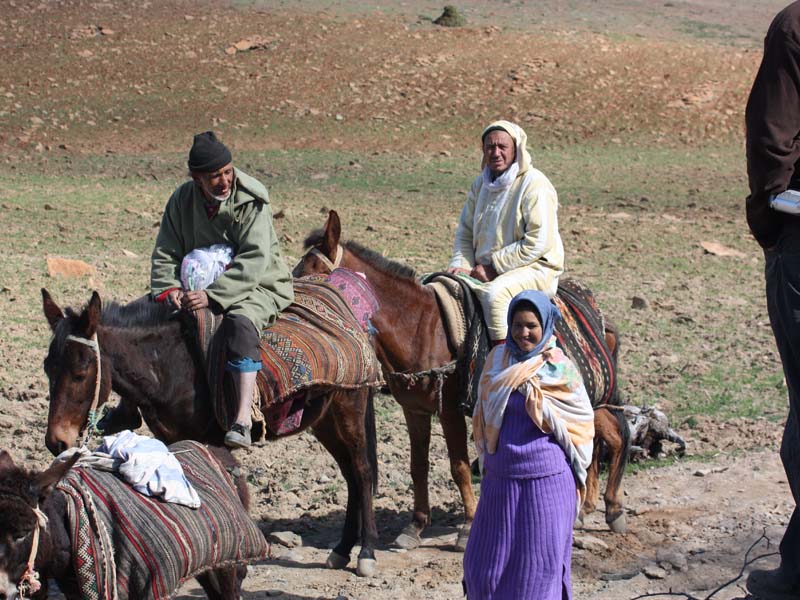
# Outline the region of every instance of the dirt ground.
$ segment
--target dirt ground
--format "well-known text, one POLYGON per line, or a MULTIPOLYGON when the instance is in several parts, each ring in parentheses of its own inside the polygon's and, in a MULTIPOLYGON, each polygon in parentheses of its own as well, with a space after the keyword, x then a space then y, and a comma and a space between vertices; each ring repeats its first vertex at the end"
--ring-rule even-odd
MULTIPOLYGON (((363 156, 461 156, 485 123, 501 114, 535 130, 537 150, 556 145, 605 144, 609 148, 735 148, 742 133, 742 108, 760 56, 759 43, 771 17, 784 2, 663 2, 650 0, 507 2, 463 2, 469 26, 448 31, 430 24, 442 8, 428 1, 377 2, 368 10, 355 1, 156 2, 7 0, 0 12, 0 55, 8 66, 0 76, 0 177, 11 184, 0 192, 2 215, 13 215, 17 176, 25 176, 26 194, 48 179, 86 175, 100 190, 111 177, 160 183, 173 156, 184 151, 188 132, 214 128, 245 151, 345 151, 363 156)), ((632 470, 623 480, 629 532, 621 536, 607 531, 600 510, 575 532, 573 584, 575 599, 617 600, 670 591, 704 598, 741 573, 748 548, 764 535, 749 557, 775 552, 793 504, 778 456, 781 415, 764 411, 765 417, 723 419, 699 415, 677 427, 689 442, 686 457, 632 470)), ((253 515, 265 532, 291 531, 302 537, 302 547, 276 549, 277 557, 251 566, 243 597, 306 600, 461 598, 461 555, 450 549, 462 517, 440 430, 434 427, 431 485, 434 518, 421 549, 395 552, 390 544, 409 519, 411 497, 407 441, 401 412, 391 398, 381 396, 378 405, 380 484, 375 503, 380 534, 377 577, 324 569, 325 558, 338 537, 346 491, 334 463, 311 435, 304 434, 241 454, 253 495, 253 515)), ((47 386, 40 365, 44 344, 32 345, 26 331, 45 341, 47 332, 36 301, 25 311, 19 288, 35 293, 41 284, 24 255, 16 256, 15 280, 0 280, 0 301, 10 319, 0 351, 0 446, 38 467, 50 460, 42 445, 47 409, 47 386)), ((643 249, 665 223, 670 235, 689 229, 690 222, 749 249, 746 267, 757 271, 759 258, 731 212, 697 214, 708 182, 682 181, 695 173, 686 168, 673 177, 683 189, 680 217, 647 208, 647 197, 619 198, 611 224, 597 221, 597 207, 574 204, 564 218, 564 240, 601 266, 643 249), (617 230, 591 256, 585 239, 604 227, 617 230), (627 222, 642 228, 642 240, 635 240, 627 222)), ((762 351, 750 360, 760 368, 775 367, 775 356, 759 300, 709 297, 699 275, 683 273, 686 297, 674 300, 670 275, 654 270, 640 282, 620 280, 618 295, 627 300, 644 285, 663 294, 650 313, 668 316, 674 327, 728 326, 700 310, 703 304, 744 310, 762 351)), ((658 331, 630 331, 624 385, 649 389, 689 364, 679 349, 652 351, 658 331)), ((80 223, 42 219, 42 248, 81 241, 80 223)), ((305 213, 287 211, 283 241, 299 247, 298 232, 321 225, 317 206, 305 213)), ((106 240, 125 235, 151 240, 153 216, 132 201, 125 210, 144 223, 133 233, 108 228, 106 240)), ((717 342, 711 332, 703 349, 702 368, 713 366, 715 352, 736 353, 735 342, 717 342)), ((712 597, 722 600, 745 597, 742 579, 712 597)), ((132 275, 122 295, 140 295, 143 273, 132 275)), ((203 596, 195 583, 185 585, 180 600, 203 596)), ((632 328, 649 319, 641 313, 631 317, 632 328)), ((58 189, 37 203, 57 203, 58 189)), ((631 304, 617 303, 619 317, 631 304)), ((772 390, 779 403, 785 388, 772 390)), ((757 564, 775 565, 774 555, 757 564)))

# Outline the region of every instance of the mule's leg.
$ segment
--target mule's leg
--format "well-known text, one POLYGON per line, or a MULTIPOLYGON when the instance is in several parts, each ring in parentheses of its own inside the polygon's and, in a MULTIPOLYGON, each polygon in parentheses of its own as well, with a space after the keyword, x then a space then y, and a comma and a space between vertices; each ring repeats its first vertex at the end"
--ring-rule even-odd
POLYGON ((598 416, 596 410, 594 419, 595 425, 595 436, 594 440, 592 460, 587 470, 586 485, 586 494, 577 521, 577 525, 583 525, 585 516, 595 511, 599 495, 599 466, 601 446, 603 442, 602 435, 602 426, 598 424, 598 416))
POLYGON ((465 419, 458 407, 457 389, 455 385, 450 388, 445 388, 440 419, 448 451, 451 471, 451 475, 459 490, 464 508, 465 523, 459 531, 455 544, 454 549, 461 552, 465 550, 477 504, 472 484, 467 441, 467 428, 465 419))
POLYGON ((138 406, 134 401, 122 397, 117 406, 107 412, 103 418, 98 422, 97 427, 102 431, 104 435, 112 435, 120 432, 124 430, 135 430, 142 426, 142 418, 138 406))
POLYGON ((241 593, 241 585, 243 580, 247 573, 247 567, 243 565, 208 571, 197 576, 196 578, 205 592, 209 600, 239 600, 241 593))
POLYGON ((429 452, 431 433, 431 414, 417 409, 409 409, 404 406, 403 410, 409 435, 410 445, 410 464, 413 487, 414 504, 412 520, 397 537, 394 543, 398 547, 411 550, 419 546, 421 542, 420 534, 430 523, 430 510, 428 484, 429 466, 429 452))
POLYGON ((596 435, 599 424, 601 436, 608 449, 609 455, 609 473, 604 498, 606 510, 605 519, 611 530, 616 533, 623 533, 627 531, 626 519, 621 499, 622 494, 621 483, 630 450, 630 438, 628 426, 622 411, 605 408, 601 408, 595 411, 595 419, 596 435))
POLYGON ((372 500, 373 480, 373 469, 368 458, 368 444, 365 429, 365 417, 367 413, 367 402, 371 401, 368 389, 350 392, 332 392, 328 410, 313 428, 314 434, 332 455, 347 483, 348 497, 345 520, 341 540, 331 553, 327 563, 330 568, 343 568, 349 562, 350 552, 361 537, 361 550, 358 557, 357 574, 361 576, 373 576, 375 569, 374 551, 378 537, 372 500))

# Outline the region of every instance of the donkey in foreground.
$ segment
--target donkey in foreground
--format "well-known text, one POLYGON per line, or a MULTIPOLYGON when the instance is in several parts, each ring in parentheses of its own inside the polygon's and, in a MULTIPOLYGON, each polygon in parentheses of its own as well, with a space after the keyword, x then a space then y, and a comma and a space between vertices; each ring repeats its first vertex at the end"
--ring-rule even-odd
MULTIPOLYGON (((463 376, 457 369, 446 371, 441 368, 454 360, 440 308, 432 290, 417 281, 414 271, 354 242, 341 240, 341 225, 337 212, 330 211, 325 229, 310 236, 306 241, 307 251, 295 268, 293 276, 329 272, 336 267, 344 267, 364 274, 375 291, 380 308, 373 316, 376 352, 391 392, 403 409, 410 440, 414 506, 412 520, 395 542, 398 546, 409 549, 419 546, 421 533, 430 523, 431 513, 428 491, 429 451, 431 435, 431 416, 438 414, 448 449, 452 477, 458 487, 464 507, 465 521, 456 541, 456 550, 464 551, 477 504, 472 486, 467 444, 467 429, 465 416, 460 408, 459 377, 463 376)), ((626 520, 621 501, 621 481, 628 455, 630 440, 629 430, 622 411, 604 404, 618 402, 614 383, 610 400, 591 396, 595 411, 595 449, 587 480, 587 495, 580 517, 595 510, 599 488, 598 472, 601 447, 605 447, 610 457, 608 481, 604 497, 606 510, 605 520, 614 532, 626 532, 626 520)), ((593 331, 595 344, 615 379, 616 359, 616 339, 613 332, 593 331)), ((589 357, 572 357, 585 379, 593 374, 588 371, 589 357)))
MULTIPOLYGON (((45 442, 50 452, 57 454, 77 444, 80 434, 87 426, 93 406, 103 406, 113 389, 122 399, 103 429, 105 435, 139 427, 143 418, 154 436, 167 444, 186 438, 221 446, 224 433, 215 416, 206 378, 196 362, 171 308, 158 303, 133 303, 126 306, 112 304, 103 309, 96 291, 83 311, 62 310, 43 288, 43 311, 54 333, 44 365, 50 386, 50 404, 45 442)), ((377 461, 372 390, 358 386, 354 389, 323 389, 307 398, 299 427, 294 433, 310 428, 315 436, 334 458, 347 483, 348 497, 342 537, 329 556, 327 567, 344 568, 350 560, 350 552, 360 538, 362 547, 358 557, 357 574, 372 576, 376 568, 374 550, 378 537, 371 496, 377 479, 377 461)))
MULTIPOLYGON (((171 597, 185 578, 195 576, 211 600, 235 600, 239 598, 248 560, 263 557, 267 552, 266 542, 248 515, 249 497, 246 482, 240 477, 233 484, 226 470, 237 464, 229 452, 221 448, 205 449, 197 445, 182 452, 199 451, 198 460, 211 465, 212 480, 199 485, 192 481, 202 501, 201 508, 195 509, 165 503, 139 494, 112 474, 98 471, 89 480, 105 482, 105 488, 94 492, 99 500, 90 512, 76 512, 70 493, 64 491, 64 481, 84 468, 75 466, 79 453, 38 473, 16 465, 7 451, 0 451, 0 599, 47 598, 47 578, 54 578, 68 600, 79 600, 91 592, 102 598, 157 599, 171 597), (141 555, 149 562, 131 560, 119 546, 119 540, 127 537, 130 529, 136 528, 137 541, 144 542, 145 525, 136 521, 136 514, 128 513, 111 524, 109 532, 99 519, 110 492, 144 506, 142 513, 164 517, 157 521, 160 535, 167 536, 173 528, 188 536, 199 528, 190 524, 192 517, 204 522, 214 520, 221 526, 237 526, 245 530, 229 534, 232 543, 226 544, 219 540, 224 533, 212 528, 205 531, 205 537, 194 545, 191 558, 173 578, 165 577, 177 559, 164 550, 175 548, 167 544, 142 545, 141 555), (107 552, 97 552, 104 544, 94 533, 108 540, 107 552), (97 572, 105 572, 109 578, 98 577, 97 572)), ((176 542, 193 543, 191 537, 176 542)), ((193 479, 185 467, 186 478, 193 479)))

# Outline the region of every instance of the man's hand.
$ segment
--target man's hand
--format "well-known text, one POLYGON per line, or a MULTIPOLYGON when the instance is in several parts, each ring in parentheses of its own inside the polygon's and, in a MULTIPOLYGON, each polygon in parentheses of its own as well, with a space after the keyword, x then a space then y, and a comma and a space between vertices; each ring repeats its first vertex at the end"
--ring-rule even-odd
POLYGON ((488 282, 493 280, 499 275, 492 264, 485 265, 479 264, 474 267, 470 273, 470 276, 482 282, 488 282))
POLYGON ((455 275, 463 274, 468 275, 470 274, 470 271, 467 269, 459 267, 450 267, 447 269, 447 273, 455 275))
POLYGON ((209 305, 208 296, 204 290, 198 290, 194 291, 190 291, 184 292, 181 301, 181 307, 186 310, 192 311, 196 311, 206 307, 209 305))
POLYGON ((175 289, 168 292, 166 297, 166 301, 177 309, 180 309, 183 296, 184 296, 184 291, 180 289, 175 289))

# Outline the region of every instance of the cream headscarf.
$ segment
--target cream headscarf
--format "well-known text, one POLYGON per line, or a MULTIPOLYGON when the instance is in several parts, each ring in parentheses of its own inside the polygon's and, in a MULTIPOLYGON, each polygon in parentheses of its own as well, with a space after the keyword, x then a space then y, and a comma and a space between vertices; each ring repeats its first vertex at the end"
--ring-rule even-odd
MULTIPOLYGON (((483 131, 481 135, 481 150, 485 135, 492 130, 503 130, 511 136, 515 143, 516 156, 515 162, 518 166, 518 170, 517 175, 521 174, 528 170, 532 165, 532 158, 527 148, 527 136, 524 130, 516 124, 506 120, 499 120, 489 124, 483 131)), ((482 157, 481 169, 486 168, 486 159, 482 157)))

